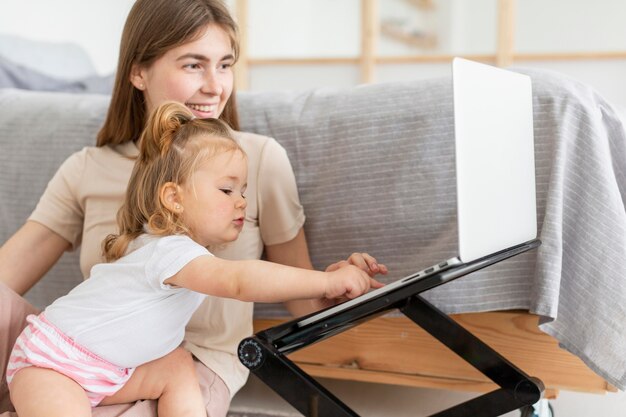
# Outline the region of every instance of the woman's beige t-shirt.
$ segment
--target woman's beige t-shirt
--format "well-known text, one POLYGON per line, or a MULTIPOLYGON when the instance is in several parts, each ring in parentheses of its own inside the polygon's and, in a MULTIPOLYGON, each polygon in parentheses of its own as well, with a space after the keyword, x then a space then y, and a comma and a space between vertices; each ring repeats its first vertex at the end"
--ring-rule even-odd
MULTIPOLYGON (((101 244, 108 234, 117 233, 116 214, 121 205, 138 150, 135 144, 131 142, 114 147, 88 147, 72 155, 64 162, 50 182, 29 220, 39 222, 68 240, 74 248, 81 247, 80 266, 85 279, 93 265, 103 262, 101 244)), ((222 249, 211 248, 213 254, 228 259, 260 259, 264 246, 283 243, 293 239, 304 223, 305 217, 299 200, 294 174, 285 150, 274 139, 248 133, 236 132, 237 139, 247 153, 249 166, 245 225, 238 239, 222 249)), ((236 354, 237 344, 252 333, 252 304, 236 300, 208 297, 196 312, 187 326, 185 347, 224 380, 233 396, 243 385, 249 373, 240 363, 236 354)))

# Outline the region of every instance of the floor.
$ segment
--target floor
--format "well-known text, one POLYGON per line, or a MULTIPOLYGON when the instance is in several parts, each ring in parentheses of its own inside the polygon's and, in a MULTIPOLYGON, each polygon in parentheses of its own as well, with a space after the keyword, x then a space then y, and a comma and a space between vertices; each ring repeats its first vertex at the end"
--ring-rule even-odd
MULTIPOLYGON (((320 379, 322 384, 363 417, 419 417, 428 416, 439 411, 473 397, 472 394, 438 390, 421 389, 355 382, 328 380, 320 379)), ((555 417, 626 417, 626 393, 622 392, 603 395, 586 394, 562 391, 556 400, 550 400, 555 417)), ((262 412, 270 412, 274 415, 287 417, 300 416, 294 409, 252 375, 249 382, 233 399, 232 409, 262 412)), ((508 417, 519 417, 519 412, 512 412, 504 415, 508 417)))

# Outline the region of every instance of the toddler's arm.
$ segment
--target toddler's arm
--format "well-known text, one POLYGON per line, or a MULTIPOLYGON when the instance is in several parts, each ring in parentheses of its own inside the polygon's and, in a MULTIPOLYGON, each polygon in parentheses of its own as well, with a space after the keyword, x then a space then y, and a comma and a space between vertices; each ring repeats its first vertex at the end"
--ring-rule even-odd
POLYGON ((377 288, 383 285, 373 279, 363 270, 353 265, 349 265, 329 272, 314 271, 257 260, 230 261, 207 255, 196 258, 175 275, 167 279, 165 283, 187 288, 199 292, 215 296, 238 299, 244 301, 267 302, 281 302, 296 299, 327 298, 331 299, 341 297, 354 298, 366 292, 371 288, 377 288))

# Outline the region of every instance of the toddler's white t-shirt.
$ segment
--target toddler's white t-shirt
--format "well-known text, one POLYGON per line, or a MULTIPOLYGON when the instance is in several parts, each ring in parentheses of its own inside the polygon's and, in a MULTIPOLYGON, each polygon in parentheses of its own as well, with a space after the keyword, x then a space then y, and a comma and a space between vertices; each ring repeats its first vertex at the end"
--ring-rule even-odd
POLYGON ((58 299, 44 311, 46 319, 76 342, 102 358, 120 367, 135 367, 165 355, 180 345, 185 334, 185 326, 206 295, 183 288, 168 285, 163 282, 174 275, 191 261, 200 256, 211 255, 208 250, 187 236, 181 235, 159 237, 143 234, 132 242, 126 255, 114 262, 98 264, 93 267, 89 279, 81 283, 65 296, 58 299))

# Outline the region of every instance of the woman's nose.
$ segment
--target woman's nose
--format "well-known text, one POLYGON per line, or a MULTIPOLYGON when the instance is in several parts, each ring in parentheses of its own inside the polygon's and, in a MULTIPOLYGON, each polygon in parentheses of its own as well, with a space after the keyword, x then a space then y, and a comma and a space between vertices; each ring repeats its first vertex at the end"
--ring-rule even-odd
POLYGON ((208 71, 204 78, 204 82, 202 88, 202 92, 207 94, 214 95, 221 95, 221 85, 216 73, 208 71))

